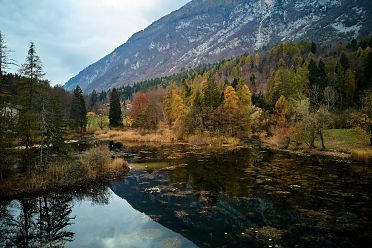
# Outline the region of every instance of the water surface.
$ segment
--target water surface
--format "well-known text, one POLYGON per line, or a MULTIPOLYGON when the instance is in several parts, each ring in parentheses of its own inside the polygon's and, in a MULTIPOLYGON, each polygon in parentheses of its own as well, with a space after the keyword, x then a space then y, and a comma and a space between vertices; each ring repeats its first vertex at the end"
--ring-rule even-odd
POLYGON ((28 240, 28 246, 50 243, 72 247, 335 247, 363 247, 372 241, 371 208, 372 175, 370 165, 312 157, 296 157, 249 148, 227 151, 208 151, 183 147, 146 147, 138 148, 128 147, 118 144, 110 144, 111 148, 119 155, 129 160, 132 168, 125 179, 84 194, 69 193, 62 195, 51 195, 38 198, 24 199, 2 204, 1 212, 0 244, 10 244, 17 245, 28 240))

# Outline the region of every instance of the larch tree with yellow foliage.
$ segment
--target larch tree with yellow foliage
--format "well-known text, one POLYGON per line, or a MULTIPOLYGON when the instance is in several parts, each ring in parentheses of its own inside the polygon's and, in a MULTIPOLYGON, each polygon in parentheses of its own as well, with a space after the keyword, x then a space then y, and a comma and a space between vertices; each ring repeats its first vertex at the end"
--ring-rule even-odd
POLYGON ((238 123, 239 115, 239 98, 235 90, 232 86, 227 86, 224 92, 224 96, 223 109, 225 114, 223 123, 224 129, 227 135, 234 136, 235 136, 239 127, 238 123))

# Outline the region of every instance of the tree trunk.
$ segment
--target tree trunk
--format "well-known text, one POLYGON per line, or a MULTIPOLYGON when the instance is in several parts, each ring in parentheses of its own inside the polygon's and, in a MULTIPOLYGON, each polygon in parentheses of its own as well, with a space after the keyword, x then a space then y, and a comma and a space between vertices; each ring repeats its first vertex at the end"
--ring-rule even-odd
POLYGON ((324 138, 323 134, 321 130, 318 131, 320 137, 321 143, 321 149, 324 150, 325 150, 324 139, 324 138))
POLYGON ((315 148, 315 144, 314 146, 315 140, 315 133, 313 130, 311 133, 311 137, 310 148, 315 148))

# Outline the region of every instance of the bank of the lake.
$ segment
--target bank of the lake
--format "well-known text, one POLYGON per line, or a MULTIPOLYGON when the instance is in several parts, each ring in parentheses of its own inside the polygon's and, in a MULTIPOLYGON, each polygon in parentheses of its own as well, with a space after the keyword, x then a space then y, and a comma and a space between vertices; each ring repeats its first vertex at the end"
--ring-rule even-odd
POLYGON ((67 247, 137 247, 152 248, 175 247, 179 248, 202 247, 320 247, 360 247, 371 242, 371 218, 372 214, 370 194, 372 179, 371 167, 364 163, 317 156, 305 157, 281 153, 255 147, 236 148, 232 147, 220 150, 207 149, 201 146, 156 144, 151 146, 140 142, 136 146, 123 143, 112 142, 108 144, 112 152, 126 160, 130 165, 131 169, 125 178, 111 182, 107 185, 98 185, 84 192, 71 191, 60 194, 51 193, 19 199, 0 204, 0 226, 6 235, 0 241, 11 243, 17 241, 17 233, 24 227, 29 228, 28 243, 37 246, 52 246, 59 242, 67 247), (51 236, 45 235, 44 225, 48 219, 57 220, 66 224, 57 226, 51 236), (60 235, 54 237, 54 233, 70 235, 66 238, 60 235), (27 221, 33 225, 21 225, 27 221))
POLYGON ((18 198, 33 195, 37 195, 52 191, 53 192, 62 192, 74 190, 82 191, 100 185, 106 185, 115 180, 122 180, 127 174, 129 170, 128 163, 123 159, 112 155, 109 149, 108 145, 98 145, 80 153, 75 152, 70 155, 54 155, 47 164, 41 164, 36 161, 25 168, 19 165, 15 166, 9 170, 5 178, 0 181, 0 200, 18 198))
POLYGON ((205 133, 201 134, 189 135, 183 140, 177 140, 173 132, 167 129, 152 131, 145 131, 137 129, 128 129, 124 130, 120 129, 109 130, 107 129, 94 132, 93 139, 108 141, 113 140, 119 142, 125 142, 134 145, 148 144, 157 145, 179 145, 200 146, 206 149, 210 148, 219 150, 224 149, 239 148, 254 145, 269 149, 274 152, 287 153, 302 156, 316 156, 331 157, 336 159, 340 159, 361 161, 369 163, 372 159, 372 148, 369 144, 369 139, 362 130, 356 129, 330 129, 324 131, 326 150, 320 149, 320 141, 316 138, 314 148, 310 148, 305 144, 298 146, 295 142, 291 142, 288 147, 284 148, 278 144, 276 137, 268 137, 264 134, 258 135, 249 142, 241 142, 238 138, 222 136, 213 136, 205 133))

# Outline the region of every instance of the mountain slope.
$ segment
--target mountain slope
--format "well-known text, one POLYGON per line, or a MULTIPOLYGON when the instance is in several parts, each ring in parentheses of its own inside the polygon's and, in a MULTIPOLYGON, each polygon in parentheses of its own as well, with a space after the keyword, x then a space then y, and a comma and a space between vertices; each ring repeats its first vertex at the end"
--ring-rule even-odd
POLYGON ((270 44, 281 41, 309 39, 322 43, 340 40, 349 39, 350 37, 372 32, 372 2, 368 0, 217 0, 193 0, 180 9, 156 21, 144 30, 135 34, 124 44, 117 48, 110 54, 86 68, 66 83, 65 88, 72 89, 78 85, 88 92, 94 89, 104 90, 156 77, 166 76, 180 71, 185 68, 192 68, 200 64, 211 63, 248 52, 252 52, 270 44))

